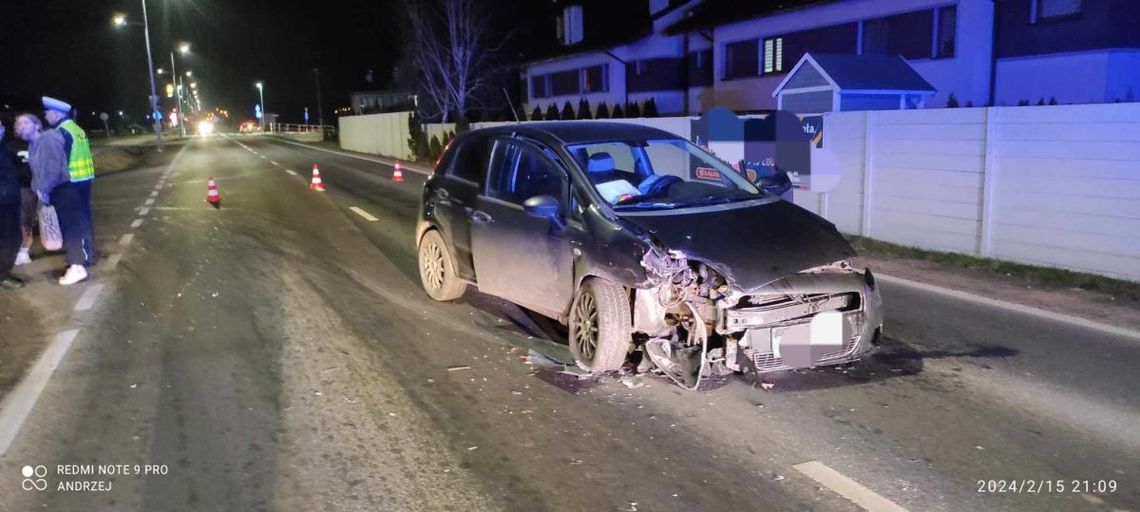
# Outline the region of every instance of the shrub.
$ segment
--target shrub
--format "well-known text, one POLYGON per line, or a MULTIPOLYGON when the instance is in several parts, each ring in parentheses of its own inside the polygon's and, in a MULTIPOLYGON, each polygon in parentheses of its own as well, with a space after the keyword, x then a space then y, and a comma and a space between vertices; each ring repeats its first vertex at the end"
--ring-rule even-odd
POLYGON ((1030 104, 1029 100, 1023 100, 1020 100, 1017 105, 1020 106, 1029 106, 1030 104))
POLYGON ((588 99, 583 98, 579 101, 578 110, 578 114, 577 119, 586 119, 584 120, 592 119, 591 109, 588 99))
POLYGON ((946 101, 946 108, 959 108, 959 103, 954 93, 950 93, 946 101))
POLYGON ((556 106, 552 102, 548 107, 545 113, 545 120, 551 120, 555 121, 560 119, 560 115, 558 110, 556 106))
POLYGON ((631 118, 638 118, 643 117, 640 107, 635 101, 631 103, 627 103, 626 108, 626 117, 631 118))
POLYGON ((659 115, 655 101, 654 97, 650 97, 645 103, 643 111, 643 116, 648 118, 652 118, 659 117, 659 115))
POLYGON ((1048 105, 1058 105, 1058 103, 1054 96, 1053 98, 1052 95, 1049 100, 1048 105))
POLYGON ((610 117, 610 113, 607 105, 605 102, 601 102, 598 107, 595 116, 596 119, 606 119, 610 117))
POLYGON ((427 156, 428 160, 434 162, 439 156, 442 150, 442 146, 440 140, 436 135, 432 135, 429 143, 428 148, 427 156))
POLYGON ((575 113, 571 103, 567 100, 564 105, 560 114, 560 118, 563 120, 571 120, 575 119, 575 113))
POLYGON ((611 114, 610 117, 616 119, 625 117, 625 115, 621 104, 615 104, 615 105, 611 114))
POLYGON ((409 148, 417 160, 422 160, 427 158, 429 147, 426 135, 415 114, 408 117, 409 140, 408 141, 409 148))
POLYGON ((543 120, 543 116, 540 107, 535 106, 530 116, 530 120, 534 121, 538 121, 543 120))

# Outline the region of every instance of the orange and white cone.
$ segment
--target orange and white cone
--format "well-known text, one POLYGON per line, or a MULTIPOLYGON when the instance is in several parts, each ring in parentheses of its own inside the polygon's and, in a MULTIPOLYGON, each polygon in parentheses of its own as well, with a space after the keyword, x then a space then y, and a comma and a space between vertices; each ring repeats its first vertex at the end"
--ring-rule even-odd
POLYGON ((314 163, 312 170, 312 176, 310 186, 310 190, 321 191, 325 191, 321 177, 318 165, 314 163))
POLYGON ((220 194, 217 188, 217 186, 213 177, 209 177, 208 182, 208 190, 207 194, 206 201, 215 207, 220 206, 221 200, 220 194))
POLYGON ((399 161, 397 160, 394 165, 394 170, 392 176, 392 181, 396 183, 405 181, 403 175, 399 161))

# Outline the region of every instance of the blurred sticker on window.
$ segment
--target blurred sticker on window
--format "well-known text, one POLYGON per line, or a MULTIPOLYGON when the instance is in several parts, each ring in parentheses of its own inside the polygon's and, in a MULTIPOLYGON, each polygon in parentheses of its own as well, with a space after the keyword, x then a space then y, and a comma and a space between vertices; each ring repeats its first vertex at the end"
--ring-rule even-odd
POLYGON ((696 167, 694 171, 696 179, 719 181, 721 177, 720 173, 717 169, 709 167, 696 167))

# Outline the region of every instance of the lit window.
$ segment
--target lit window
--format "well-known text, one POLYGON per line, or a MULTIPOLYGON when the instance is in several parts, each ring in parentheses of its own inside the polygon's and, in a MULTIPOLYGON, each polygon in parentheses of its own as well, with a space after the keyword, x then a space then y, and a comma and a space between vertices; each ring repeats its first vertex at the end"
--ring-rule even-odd
POLYGON ((783 60, 783 37, 764 39, 764 73, 777 73, 782 72, 783 68, 782 64, 783 60))
POLYGON ((564 37, 563 42, 566 45, 571 45, 583 41, 583 17, 581 5, 573 5, 565 8, 563 14, 563 33, 564 37))

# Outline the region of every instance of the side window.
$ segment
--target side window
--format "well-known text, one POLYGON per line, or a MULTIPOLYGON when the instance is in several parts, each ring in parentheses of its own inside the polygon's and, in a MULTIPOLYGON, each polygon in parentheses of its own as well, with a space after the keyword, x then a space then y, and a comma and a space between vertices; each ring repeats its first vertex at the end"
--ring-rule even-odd
POLYGON ((500 142, 495 148, 490 177, 487 188, 487 195, 494 198, 521 205, 525 200, 538 195, 551 195, 561 200, 564 196, 566 181, 562 172, 542 157, 540 153, 521 145, 508 142, 500 142))
POLYGON ((454 163, 450 168, 450 175, 478 184, 483 182, 488 165, 489 149, 489 140, 485 138, 477 138, 467 141, 456 149, 457 153, 454 157, 454 163))

